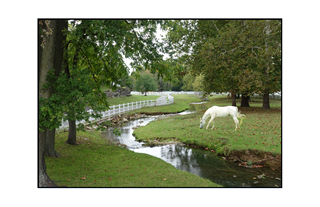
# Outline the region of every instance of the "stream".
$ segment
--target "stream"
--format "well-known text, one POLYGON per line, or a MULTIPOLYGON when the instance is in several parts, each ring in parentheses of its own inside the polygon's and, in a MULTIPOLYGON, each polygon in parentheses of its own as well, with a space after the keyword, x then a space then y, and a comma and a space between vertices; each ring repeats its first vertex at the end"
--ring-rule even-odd
POLYGON ((105 132, 108 138, 117 143, 125 144, 129 150, 139 153, 145 153, 160 158, 180 170, 183 170, 199 176, 221 185, 224 187, 282 187, 282 176, 281 172, 267 167, 257 168, 250 168, 240 167, 236 164, 228 161, 226 161, 210 152, 205 150, 178 145, 167 145, 150 147, 148 146, 143 146, 144 142, 137 142, 132 134, 136 126, 144 126, 150 122, 162 116, 179 116, 193 113, 197 111, 204 110, 204 105, 195 103, 189 105, 192 107, 187 111, 176 114, 169 115, 149 116, 147 117, 131 121, 118 128, 122 132, 121 136, 115 136, 111 130, 105 132), (260 176, 264 174, 266 176, 260 176))

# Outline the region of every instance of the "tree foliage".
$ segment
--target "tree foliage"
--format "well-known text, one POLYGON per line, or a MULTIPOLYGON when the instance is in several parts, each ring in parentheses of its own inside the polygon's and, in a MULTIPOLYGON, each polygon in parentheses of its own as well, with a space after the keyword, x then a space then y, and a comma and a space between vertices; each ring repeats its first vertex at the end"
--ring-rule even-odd
POLYGON ((196 76, 193 83, 192 84, 193 90, 196 91, 203 91, 204 89, 204 75, 200 74, 201 75, 196 76))
POLYGON ((182 90, 188 91, 192 91, 194 90, 193 87, 193 83, 195 79, 195 77, 190 73, 189 73, 183 77, 183 84, 182 88, 181 86, 182 90))
POLYGON ((135 85, 136 90, 141 92, 143 93, 147 91, 155 91, 157 88, 157 83, 156 83, 151 75, 152 74, 147 73, 143 72, 145 73, 141 73, 139 78, 136 80, 135 85))
POLYGON ((142 65, 153 72, 158 72, 159 76, 165 76, 170 79, 172 73, 168 71, 163 62, 163 53, 165 48, 156 38, 155 33, 158 24, 164 26, 164 21, 157 20, 73 20, 69 22, 69 29, 64 32, 68 35, 64 45, 65 50, 64 55, 64 73, 61 73, 58 80, 52 80, 49 86, 54 92, 51 98, 47 99, 40 98, 39 103, 39 127, 45 126, 51 129, 56 128, 60 125, 62 118, 70 120, 88 120, 89 114, 85 110, 87 106, 91 107, 95 112, 93 116, 99 116, 99 112, 106 109, 108 105, 105 94, 101 90, 101 85, 111 86, 114 87, 118 84, 123 84, 127 79, 129 70, 123 59, 129 57, 132 61, 131 65, 134 69, 136 65, 142 65))
POLYGON ((204 74, 204 91, 207 93, 213 92, 249 93, 258 93, 267 94, 281 90, 281 20, 190 20, 188 21, 174 21, 170 23, 177 29, 168 30, 167 40, 172 42, 172 48, 180 54, 187 54, 186 62, 190 67, 191 72, 194 76, 204 74))

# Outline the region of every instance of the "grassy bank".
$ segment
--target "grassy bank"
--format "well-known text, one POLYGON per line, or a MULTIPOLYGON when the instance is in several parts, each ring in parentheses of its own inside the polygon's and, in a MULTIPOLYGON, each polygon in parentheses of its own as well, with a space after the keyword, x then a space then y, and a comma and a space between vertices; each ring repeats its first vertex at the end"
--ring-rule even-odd
POLYGON ((58 186, 75 187, 218 187, 218 185, 210 181, 184 171, 180 171, 171 165, 158 158, 148 155, 134 152, 123 148, 107 141, 103 137, 99 131, 77 132, 78 145, 72 146, 64 143, 69 133, 63 132, 56 135, 56 150, 63 156, 56 158, 46 157, 47 172, 50 178, 55 181, 58 186))
POLYGON ((227 156, 234 151, 245 151, 251 150, 265 152, 269 152, 276 155, 281 153, 281 110, 279 110, 281 106, 281 100, 277 99, 270 99, 271 110, 266 110, 262 109, 262 99, 257 98, 253 98, 249 108, 245 108, 239 107, 240 103, 237 105, 242 113, 246 115, 246 119, 243 120, 240 130, 235 131, 235 123, 231 117, 222 117, 216 118, 214 124, 215 128, 211 129, 212 124, 208 129, 199 129, 200 119, 208 108, 214 105, 222 106, 231 105, 231 100, 221 96, 216 96, 207 103, 205 103, 205 110, 193 114, 181 116, 176 116, 169 119, 164 119, 155 121, 143 127, 138 128, 134 133, 138 140, 142 140, 146 142, 152 142, 152 140, 159 140, 168 141, 174 139, 184 143, 201 147, 211 151, 214 153, 227 156))

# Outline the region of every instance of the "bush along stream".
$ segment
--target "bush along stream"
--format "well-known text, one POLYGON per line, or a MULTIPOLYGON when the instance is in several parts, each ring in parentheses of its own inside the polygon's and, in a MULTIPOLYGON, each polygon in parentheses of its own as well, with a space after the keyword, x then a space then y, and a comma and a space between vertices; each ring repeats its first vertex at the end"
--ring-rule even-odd
POLYGON ((118 144, 135 152, 148 154, 160 158, 180 170, 186 171, 207 179, 224 187, 282 187, 281 158, 281 127, 281 110, 279 119, 279 111, 269 111, 269 117, 257 108, 250 108, 247 112, 241 111, 248 116, 238 131, 234 131, 234 121, 229 117, 215 119, 215 129, 199 130, 199 119, 205 111, 212 103, 202 103, 200 104, 192 104, 190 109, 181 113, 151 116, 133 120, 123 123, 121 127, 111 127, 105 132, 107 138, 113 142, 118 144), (260 124, 269 126, 272 130, 267 131, 263 128, 258 129, 260 124), (114 135, 112 131, 117 128, 122 132, 121 136, 114 135), (250 110, 257 110, 257 113, 250 113, 250 110), (280 132, 277 126, 280 122, 280 132), (265 120, 260 118, 265 116, 265 120))

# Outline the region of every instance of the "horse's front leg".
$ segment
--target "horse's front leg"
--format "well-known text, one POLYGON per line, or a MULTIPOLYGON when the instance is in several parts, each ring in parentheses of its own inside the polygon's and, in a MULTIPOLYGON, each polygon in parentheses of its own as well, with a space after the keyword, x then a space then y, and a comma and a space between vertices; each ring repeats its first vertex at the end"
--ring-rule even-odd
POLYGON ((236 127, 235 130, 237 130, 237 126, 239 126, 240 129, 239 122, 240 121, 236 118, 233 118, 235 122, 236 127))
POLYGON ((214 127, 214 120, 212 120, 212 128, 211 129, 215 128, 214 127))
MULTIPOLYGON (((210 119, 206 128, 207 130, 208 128, 210 123, 213 121, 214 117, 210 117, 212 118, 210 119)), ((213 126, 212 127, 213 129, 213 126)))

